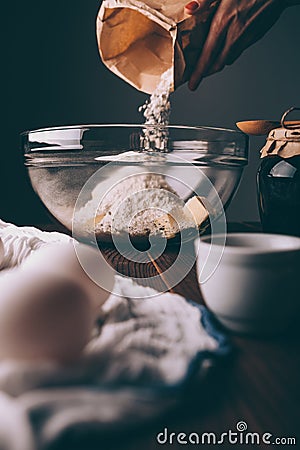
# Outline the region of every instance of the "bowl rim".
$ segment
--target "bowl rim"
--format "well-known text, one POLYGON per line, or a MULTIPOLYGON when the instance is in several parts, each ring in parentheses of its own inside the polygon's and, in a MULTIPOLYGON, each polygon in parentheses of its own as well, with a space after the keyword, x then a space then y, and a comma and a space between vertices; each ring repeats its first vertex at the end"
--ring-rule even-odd
POLYGON ((99 124, 94 123, 90 124, 70 125, 48 127, 44 127, 31 130, 27 130, 20 133, 21 136, 25 136, 31 133, 39 133, 43 132, 65 130, 91 128, 118 128, 116 127, 125 128, 151 128, 158 127, 156 128, 178 129, 198 131, 216 131, 225 132, 229 134, 235 134, 247 140, 248 136, 240 130, 222 127, 203 126, 189 125, 172 124, 166 125, 157 125, 129 123, 103 123, 99 124))

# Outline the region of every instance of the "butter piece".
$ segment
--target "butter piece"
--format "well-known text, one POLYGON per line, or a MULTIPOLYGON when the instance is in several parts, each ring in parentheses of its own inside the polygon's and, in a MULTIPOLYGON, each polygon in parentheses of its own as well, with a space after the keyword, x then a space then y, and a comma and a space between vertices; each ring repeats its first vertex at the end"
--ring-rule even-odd
POLYGON ((184 207, 185 213, 188 217, 192 214, 192 218, 194 221, 196 226, 198 227, 209 217, 209 213, 205 205, 206 199, 203 197, 197 196, 195 196, 190 199, 187 202, 184 207))

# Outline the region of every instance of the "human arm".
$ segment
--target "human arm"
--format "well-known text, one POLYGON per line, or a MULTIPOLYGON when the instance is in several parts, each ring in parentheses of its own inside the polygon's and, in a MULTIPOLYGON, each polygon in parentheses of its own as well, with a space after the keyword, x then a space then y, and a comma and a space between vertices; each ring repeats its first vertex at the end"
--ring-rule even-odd
MULTIPOLYGON (((198 61, 189 81, 189 86, 191 90, 195 90, 198 86, 203 78, 220 71, 227 65, 231 64, 241 55, 243 51, 261 38, 272 26, 277 21, 281 14, 287 7, 300 4, 300 0, 218 0, 217 7, 211 22, 209 31, 198 61)), ((199 1, 192 1, 186 5, 186 12, 191 15, 200 14, 207 10, 216 0, 203 0, 199 1)))

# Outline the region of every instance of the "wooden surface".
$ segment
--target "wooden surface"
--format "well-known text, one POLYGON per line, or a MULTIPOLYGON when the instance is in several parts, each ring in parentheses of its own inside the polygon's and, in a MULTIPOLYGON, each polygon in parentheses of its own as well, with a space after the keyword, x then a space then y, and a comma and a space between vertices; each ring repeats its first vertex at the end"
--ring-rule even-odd
MULTIPOLYGON (((156 441, 156 435, 166 425, 170 431, 189 433, 194 432, 210 432, 221 433, 230 430, 236 431, 236 422, 245 421, 250 432, 264 433, 269 432, 275 437, 296 437, 298 444, 291 448, 300 448, 300 346, 299 327, 295 326, 284 335, 268 338, 249 337, 230 335, 235 351, 225 367, 219 367, 208 382, 207 386, 193 386, 192 400, 168 418, 149 428, 133 432, 112 448, 149 449, 162 448, 156 441)), ((152 276, 164 271, 176 258, 176 249, 171 249, 159 260, 154 263, 138 264, 124 260, 113 248, 102 248, 104 255, 120 273, 137 277, 152 276)), ((196 278, 194 267, 184 280, 171 290, 197 302, 203 302, 196 278)), ((230 231, 257 231, 252 225, 239 225, 230 226, 230 231)), ((270 446, 232 445, 227 444, 222 448, 270 448, 270 446)), ((166 280, 161 276, 161 288, 166 290, 166 280)), ((174 443, 170 448, 182 448, 182 445, 174 443)), ((281 305, 274 305, 274 308, 284 308, 284 298, 281 305)), ((214 446, 200 446, 200 448, 210 448, 214 446)))

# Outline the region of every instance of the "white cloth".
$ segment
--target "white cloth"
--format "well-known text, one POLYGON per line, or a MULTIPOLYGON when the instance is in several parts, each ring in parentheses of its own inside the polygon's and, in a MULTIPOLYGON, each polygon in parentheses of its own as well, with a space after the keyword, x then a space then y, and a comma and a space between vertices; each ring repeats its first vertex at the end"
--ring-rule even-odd
POLYGON ((53 244, 61 242, 68 242, 72 241, 72 238, 61 233, 55 232, 45 232, 33 227, 18 227, 12 224, 0 220, 0 237, 2 241, 4 249, 4 256, 1 262, 0 259, 0 269, 7 268, 11 268, 21 264, 24 259, 31 254, 31 252, 36 250, 42 246, 48 244, 53 244))
MULTIPOLYGON (((191 366, 197 359, 197 376, 201 379, 207 372, 211 361, 220 348, 220 340, 214 335, 210 335, 201 320, 203 311, 180 296, 168 292, 153 297, 153 289, 138 285, 129 279, 117 275, 115 289, 121 295, 111 295, 99 313, 97 332, 86 348, 80 360, 68 367, 62 367, 52 361, 36 362, 0 361, 0 416, 5 415, 5 421, 0 423, 0 450, 32 450, 36 448, 48 448, 61 437, 66 430, 74 430, 79 426, 81 430, 92 428, 100 433, 108 429, 115 429, 141 421, 165 410, 177 401, 174 392, 188 380, 191 366), (172 392, 159 401, 161 389, 172 392), (136 299, 137 290, 143 299, 136 299)), ((4 248, 4 256, 1 266, 4 270, 10 270, 43 245, 72 240, 67 235, 44 232, 31 227, 20 228, 0 221, 0 235, 4 248)))

